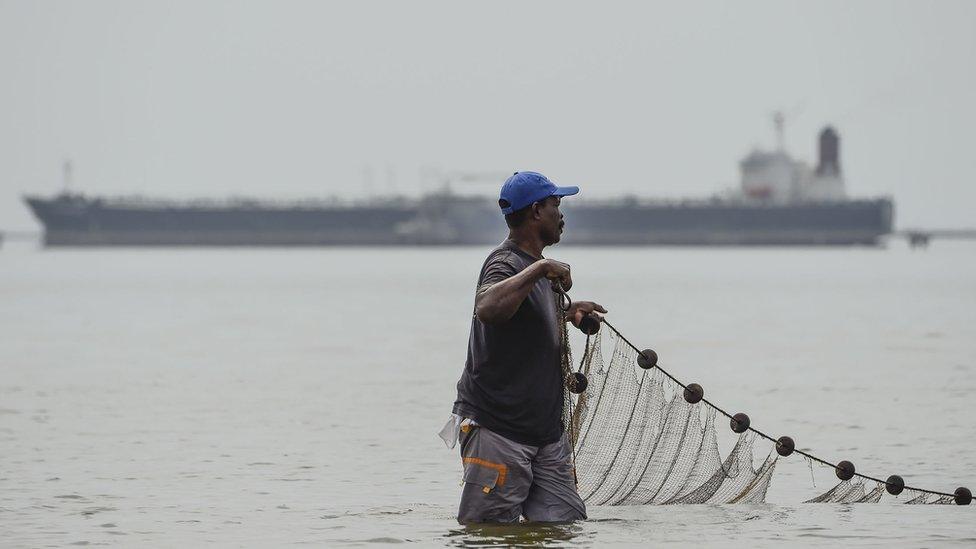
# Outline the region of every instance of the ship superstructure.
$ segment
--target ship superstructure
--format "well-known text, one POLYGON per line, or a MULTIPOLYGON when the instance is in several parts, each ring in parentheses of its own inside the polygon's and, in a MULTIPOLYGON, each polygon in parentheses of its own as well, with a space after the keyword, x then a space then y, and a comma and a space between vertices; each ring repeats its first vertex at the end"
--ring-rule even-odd
POLYGON ((805 162, 792 158, 784 149, 782 133, 782 117, 778 114, 775 118, 778 138, 776 151, 753 150, 740 162, 741 176, 741 196, 748 199, 779 204, 789 204, 819 202, 839 202, 847 200, 844 181, 840 164, 840 137, 830 125, 819 133, 818 163, 815 169, 811 169, 805 162))

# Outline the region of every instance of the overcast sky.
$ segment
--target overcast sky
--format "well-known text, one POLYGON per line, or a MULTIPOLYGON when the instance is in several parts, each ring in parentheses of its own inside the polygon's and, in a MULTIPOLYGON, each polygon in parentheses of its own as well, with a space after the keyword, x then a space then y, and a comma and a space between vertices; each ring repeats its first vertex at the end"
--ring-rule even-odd
MULTIPOLYGON (((587 2, 512 2, 84 1, 0 1, 0 230, 37 228, 20 198, 23 193, 53 194, 61 189, 61 161, 69 156, 75 164, 74 190, 92 194, 138 194, 169 197, 220 197, 239 195, 273 198, 415 194, 432 189, 431 170, 483 172, 542 171, 558 183, 580 185, 585 196, 606 197, 627 193, 665 197, 704 197, 738 184, 738 160, 754 146, 772 147, 771 111, 787 112, 787 145, 793 155, 814 161, 816 132, 825 124, 835 124, 842 138, 842 160, 850 195, 895 197, 897 226, 976 226, 976 2, 587 2)), ((456 186, 458 190, 495 194, 500 180, 456 186)))

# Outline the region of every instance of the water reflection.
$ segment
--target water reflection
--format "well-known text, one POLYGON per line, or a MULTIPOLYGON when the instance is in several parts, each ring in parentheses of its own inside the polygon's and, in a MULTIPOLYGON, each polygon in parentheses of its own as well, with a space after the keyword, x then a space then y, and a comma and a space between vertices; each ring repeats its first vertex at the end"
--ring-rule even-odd
POLYGON ((568 542, 578 543, 590 539, 580 522, 571 523, 541 523, 466 525, 450 531, 444 536, 449 544, 459 547, 486 547, 509 546, 544 547, 565 546, 568 542))

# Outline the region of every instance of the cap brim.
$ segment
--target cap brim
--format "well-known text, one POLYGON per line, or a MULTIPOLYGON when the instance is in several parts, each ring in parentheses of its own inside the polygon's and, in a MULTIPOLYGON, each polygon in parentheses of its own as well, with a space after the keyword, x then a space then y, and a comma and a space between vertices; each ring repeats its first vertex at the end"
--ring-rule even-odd
POLYGON ((579 193, 579 186, 565 186, 563 187, 557 186, 555 191, 552 194, 552 196, 560 196, 558 197, 574 195, 579 193))

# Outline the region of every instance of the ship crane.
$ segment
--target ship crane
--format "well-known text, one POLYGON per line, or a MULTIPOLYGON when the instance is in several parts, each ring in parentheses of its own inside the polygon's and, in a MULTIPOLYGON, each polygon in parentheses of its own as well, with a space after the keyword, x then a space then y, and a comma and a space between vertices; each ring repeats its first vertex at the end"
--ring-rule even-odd
POLYGON ((446 195, 452 194, 453 186, 457 184, 467 184, 490 183, 500 186, 512 174, 507 172, 493 171, 487 171, 483 172, 473 171, 453 170, 445 172, 436 171, 432 174, 432 178, 439 184, 440 192, 446 195))

